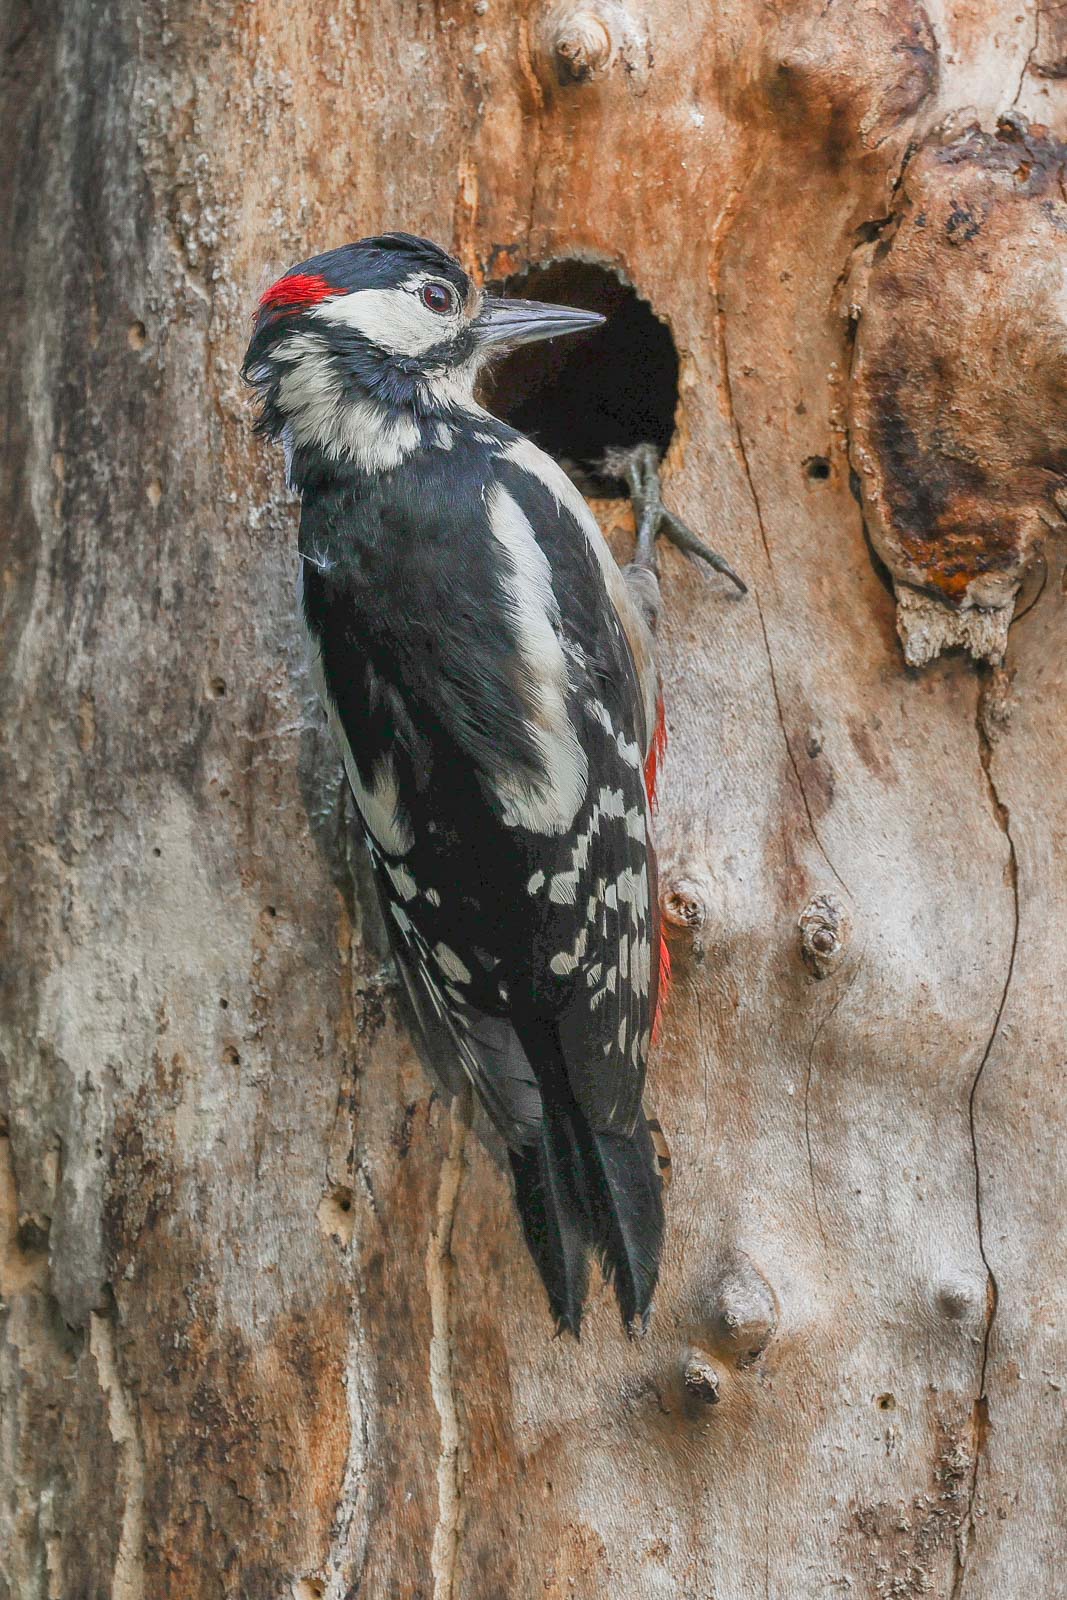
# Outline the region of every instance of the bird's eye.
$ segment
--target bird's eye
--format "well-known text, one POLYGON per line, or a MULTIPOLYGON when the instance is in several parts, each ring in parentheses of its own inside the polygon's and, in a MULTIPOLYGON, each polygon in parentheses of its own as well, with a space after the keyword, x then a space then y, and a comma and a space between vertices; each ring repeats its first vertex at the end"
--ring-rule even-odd
POLYGON ((423 304, 434 313, 440 315, 448 314, 455 308, 456 300, 455 292, 449 285, 437 282, 430 282, 423 285, 420 292, 423 304))

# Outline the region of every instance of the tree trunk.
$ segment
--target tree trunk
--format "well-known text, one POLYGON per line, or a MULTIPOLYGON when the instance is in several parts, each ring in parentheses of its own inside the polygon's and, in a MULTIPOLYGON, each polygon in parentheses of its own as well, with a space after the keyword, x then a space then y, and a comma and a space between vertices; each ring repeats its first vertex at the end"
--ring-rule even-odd
MULTIPOLYGON (((1007 1599, 1064 1594, 1060 1545, 1066 1517, 1062 1033, 1067 957, 1065 614, 1061 550, 1042 544, 1066 504, 1063 12, 1041 0, 846 0, 529 4, 522 0, 350 0, 321 4, 6 0, 2 272, 8 320, 4 505, 3 1255, 1 1592, 12 1600, 568 1596, 1007 1599), (294 610, 295 512, 237 377, 252 305, 273 272, 316 250, 393 226, 433 236, 490 280, 552 262, 560 283, 631 284, 671 331, 680 367, 665 496, 750 582, 747 599, 668 550, 661 640, 671 742, 657 834, 676 980, 647 1095, 673 1148, 668 1247, 651 1333, 631 1344, 598 1284, 580 1345, 554 1336, 496 1145, 466 1102, 435 1091, 411 1049, 351 842, 339 768, 305 678, 294 610)), ((570 402, 599 418, 611 397, 581 370, 570 402)), ((597 506, 627 550, 623 502, 597 506)))

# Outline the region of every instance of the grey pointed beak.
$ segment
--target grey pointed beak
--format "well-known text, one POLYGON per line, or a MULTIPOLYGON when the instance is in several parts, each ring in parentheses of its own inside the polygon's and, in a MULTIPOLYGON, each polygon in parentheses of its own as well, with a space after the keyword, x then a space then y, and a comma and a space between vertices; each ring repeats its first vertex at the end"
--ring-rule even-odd
POLYGON ((515 299, 486 297, 480 314, 474 325, 475 336, 480 346, 506 348, 557 336, 591 330, 604 324, 606 318, 598 313, 576 308, 515 299))

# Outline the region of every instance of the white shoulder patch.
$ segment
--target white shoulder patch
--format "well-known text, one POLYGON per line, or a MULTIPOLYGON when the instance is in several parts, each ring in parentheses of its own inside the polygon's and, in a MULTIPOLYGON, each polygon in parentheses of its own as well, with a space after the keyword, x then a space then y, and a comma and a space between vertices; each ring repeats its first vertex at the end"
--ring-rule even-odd
POLYGON ((558 502, 566 507, 576 519, 590 538, 604 546, 610 561, 614 564, 595 518, 583 496, 557 462, 526 437, 520 437, 509 444, 501 453, 501 459, 514 463, 541 481, 552 493, 558 502))
POLYGON ((416 274, 403 286, 361 289, 344 295, 336 295, 312 307, 309 314, 316 319, 353 329, 382 350, 411 357, 421 356, 454 331, 459 322, 459 312, 442 317, 424 307, 417 292, 421 283, 429 280, 432 274, 416 274))
MULTIPOLYGON (((499 459, 511 462, 540 481, 552 493, 558 504, 570 512, 584 532, 601 571, 607 592, 630 644, 641 679, 643 656, 653 659, 653 646, 647 625, 635 606, 625 579, 586 500, 558 463, 527 438, 521 437, 508 444, 499 459)), ((654 725, 654 693, 645 711, 649 729, 654 725)))
POLYGON ((499 484, 490 491, 488 502, 491 529, 506 555, 509 608, 518 637, 522 686, 528 714, 526 726, 539 755, 544 777, 534 780, 521 771, 502 768, 491 774, 491 782, 503 806, 505 824, 552 835, 567 831, 585 798, 588 774, 587 759, 568 712, 567 696, 569 685, 565 655, 554 626, 559 617, 548 562, 521 507, 499 484))
POLYGON ((628 612, 632 609, 623 577, 597 522, 584 497, 559 464, 529 439, 522 437, 509 444, 501 454, 501 459, 512 462, 541 481, 551 492, 558 503, 569 511, 583 529, 601 568, 609 594, 617 610, 628 612))

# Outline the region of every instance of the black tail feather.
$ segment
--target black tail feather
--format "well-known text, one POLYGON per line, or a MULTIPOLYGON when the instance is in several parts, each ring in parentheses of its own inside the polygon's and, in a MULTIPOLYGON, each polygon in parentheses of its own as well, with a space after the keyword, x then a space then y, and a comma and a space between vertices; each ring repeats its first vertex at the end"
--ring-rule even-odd
POLYGON ((584 1207, 577 1202, 565 1171, 552 1151, 544 1132, 537 1145, 509 1152, 515 1183, 516 1198, 527 1244, 545 1286, 558 1332, 567 1329, 578 1339, 589 1277, 589 1239, 584 1207))
POLYGON ((596 1252, 606 1277, 613 1282, 623 1321, 629 1332, 642 1332, 647 1325, 657 1278, 664 1227, 662 1184, 649 1131, 642 1115, 631 1136, 595 1132, 572 1099, 562 1108, 548 1096, 539 1144, 511 1153, 517 1200, 527 1243, 544 1283, 558 1327, 579 1334, 583 1305, 588 1287, 590 1249, 596 1252))
POLYGON ((593 1197, 592 1220, 594 1245, 606 1277, 613 1281, 622 1319, 629 1333, 643 1333, 647 1327, 658 1276, 664 1229, 662 1186, 652 1141, 643 1113, 630 1136, 589 1131, 593 1197))

